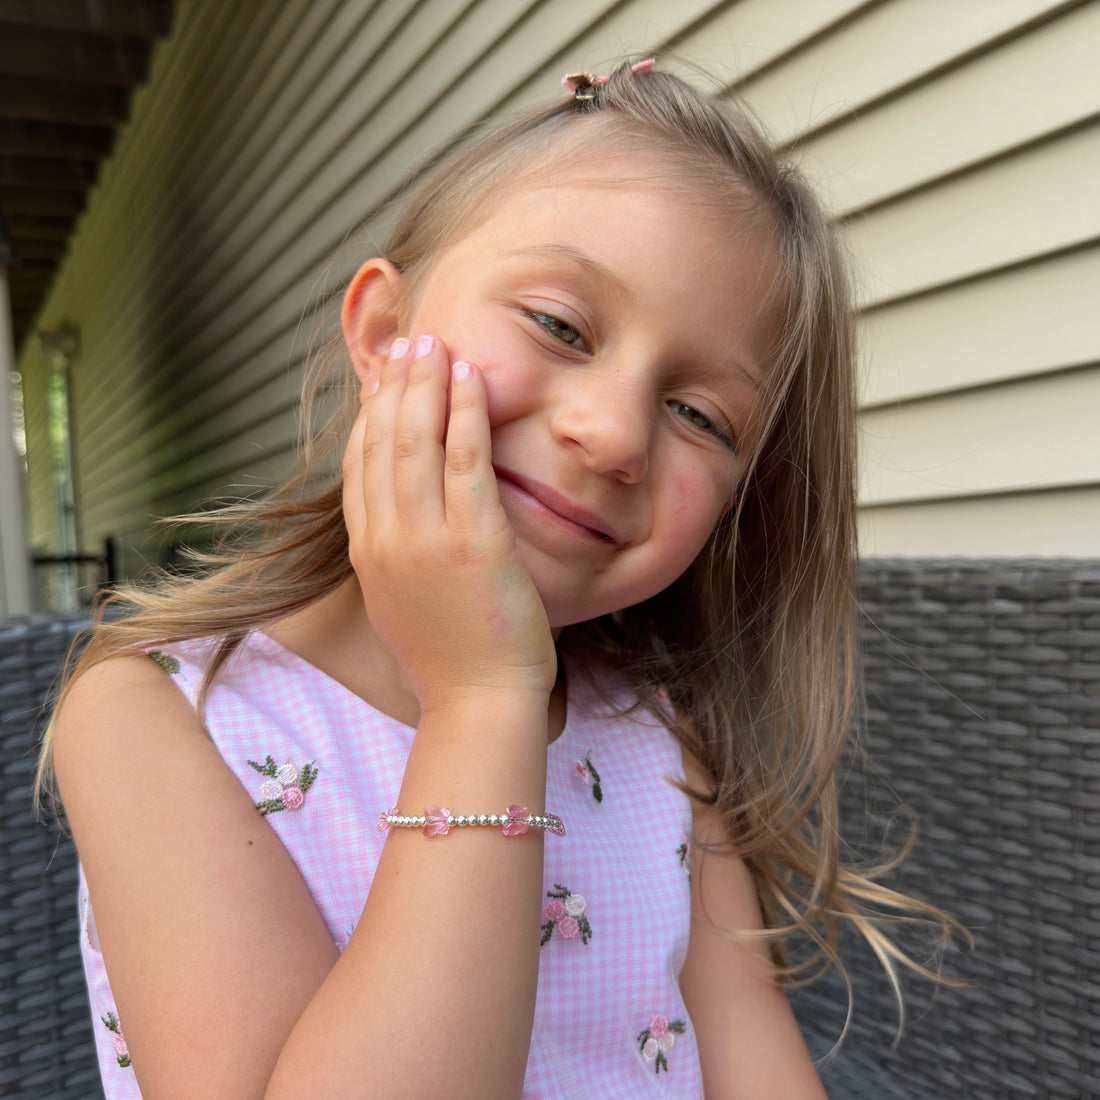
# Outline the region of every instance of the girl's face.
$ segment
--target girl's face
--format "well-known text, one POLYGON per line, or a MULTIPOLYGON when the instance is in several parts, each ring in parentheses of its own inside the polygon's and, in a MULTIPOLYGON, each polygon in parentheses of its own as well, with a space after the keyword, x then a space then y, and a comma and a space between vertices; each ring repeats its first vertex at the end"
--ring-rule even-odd
POLYGON ((600 173, 587 164, 583 172, 512 190, 487 222, 436 257, 413 306, 408 335, 431 334, 443 339, 452 356, 479 365, 487 384, 493 460, 502 502, 553 627, 561 627, 635 604, 663 590, 692 563, 734 497, 739 471, 752 445, 762 358, 771 336, 768 291, 775 283, 776 266, 762 234, 698 197, 687 185, 625 181, 639 166, 610 160, 600 173))

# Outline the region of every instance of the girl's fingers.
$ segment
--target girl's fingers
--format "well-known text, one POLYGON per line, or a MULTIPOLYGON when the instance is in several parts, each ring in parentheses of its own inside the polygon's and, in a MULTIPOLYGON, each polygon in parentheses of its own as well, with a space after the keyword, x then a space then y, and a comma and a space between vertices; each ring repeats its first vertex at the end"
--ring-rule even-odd
POLYGON ((411 344, 405 366, 406 383, 394 426, 393 450, 395 506, 402 521, 441 524, 444 518, 443 489, 443 446, 448 395, 448 355, 441 342, 430 336, 419 336, 411 344))
MULTIPOLYGON (((383 366, 377 380, 377 388, 367 394, 359 417, 362 427, 358 455, 360 461, 358 501, 374 515, 392 514, 395 506, 394 457, 397 417, 407 386, 407 361, 402 352, 408 341, 396 341, 389 360, 383 366)), ((354 465, 353 441, 349 440, 348 465, 354 465)))
POLYGON ((491 462, 491 439, 484 382, 478 368, 458 360, 451 368, 451 396, 446 438, 444 492, 448 526, 466 531, 485 530, 486 534, 497 533, 491 528, 486 531, 486 522, 497 528, 504 515, 500 505, 495 476, 491 462))

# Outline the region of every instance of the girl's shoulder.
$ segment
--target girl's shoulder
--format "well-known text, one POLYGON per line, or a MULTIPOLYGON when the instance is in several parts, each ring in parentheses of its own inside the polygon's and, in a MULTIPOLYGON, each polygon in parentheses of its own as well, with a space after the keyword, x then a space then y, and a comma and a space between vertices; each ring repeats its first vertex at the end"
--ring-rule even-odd
MULTIPOLYGON (((51 742, 52 767, 69 816, 86 795, 93 801, 111 791, 116 799, 124 794, 107 772, 136 778, 161 791, 173 784, 165 776, 187 764, 191 754, 207 757, 211 746, 210 732, 198 710, 204 677, 221 644, 220 638, 204 638, 113 654, 80 671, 65 690, 53 719, 51 742)), ((264 681, 276 679, 277 674, 258 659, 250 635, 219 671, 217 679, 234 696, 243 688, 260 698, 264 694, 264 681)))
POLYGON ((164 674, 164 664, 142 651, 112 655, 81 671, 67 687, 54 717, 53 732, 53 752, 59 771, 71 754, 79 757, 87 745, 88 751, 117 751, 124 748, 128 733, 136 724, 162 728, 167 723, 186 726, 197 722, 192 709, 164 674))

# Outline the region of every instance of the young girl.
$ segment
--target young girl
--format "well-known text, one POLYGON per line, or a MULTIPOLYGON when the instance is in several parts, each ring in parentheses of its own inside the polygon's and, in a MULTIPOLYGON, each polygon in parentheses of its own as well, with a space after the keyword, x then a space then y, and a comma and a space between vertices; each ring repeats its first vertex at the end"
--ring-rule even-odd
POLYGON ((344 296, 338 407, 307 450, 301 474, 271 497, 223 516, 255 534, 228 544, 215 571, 124 595, 134 614, 100 624, 62 698, 48 750, 83 864, 83 947, 108 1097, 822 1097, 821 1088, 780 985, 783 934, 800 927, 828 948, 840 917, 876 938, 859 899, 891 903, 892 894, 838 865, 833 775, 853 699, 853 356, 843 269, 818 204, 737 113, 645 63, 603 77, 571 76, 569 95, 472 146, 414 194, 385 255, 362 265, 344 296))

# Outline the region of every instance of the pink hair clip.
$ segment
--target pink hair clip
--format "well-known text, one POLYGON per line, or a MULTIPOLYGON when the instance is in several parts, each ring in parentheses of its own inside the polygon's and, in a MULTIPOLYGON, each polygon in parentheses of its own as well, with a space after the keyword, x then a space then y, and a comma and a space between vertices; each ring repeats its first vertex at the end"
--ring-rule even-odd
MULTIPOLYGON (((595 98, 597 86, 609 83, 610 76, 578 72, 569 74, 563 77, 561 82, 573 95, 577 101, 589 101, 595 98)), ((636 74, 642 74, 650 72, 654 67, 655 59, 650 58, 631 65, 631 71, 636 74)))
POLYGON ((609 76, 584 73, 572 73, 563 77, 561 83, 571 91, 577 101, 589 101, 595 98, 597 85, 609 83, 609 76))

